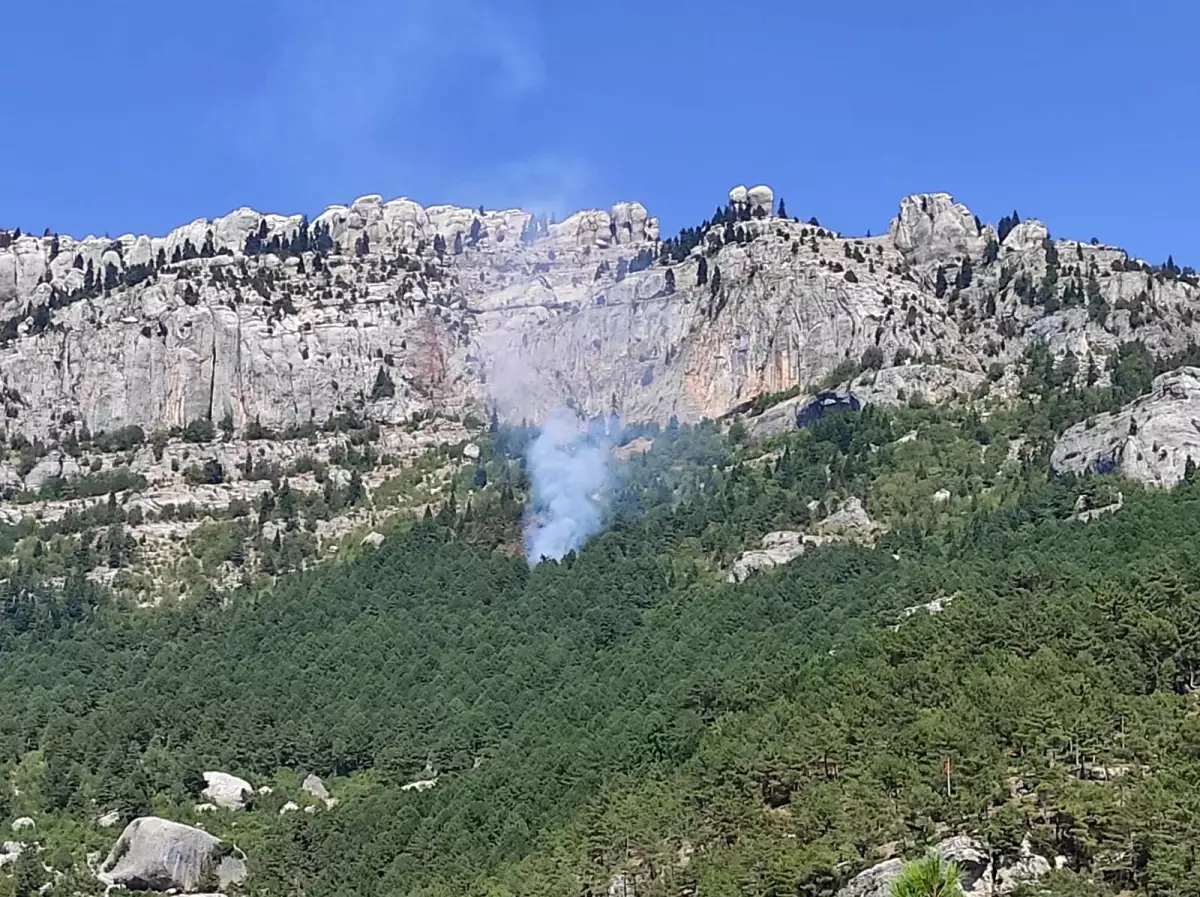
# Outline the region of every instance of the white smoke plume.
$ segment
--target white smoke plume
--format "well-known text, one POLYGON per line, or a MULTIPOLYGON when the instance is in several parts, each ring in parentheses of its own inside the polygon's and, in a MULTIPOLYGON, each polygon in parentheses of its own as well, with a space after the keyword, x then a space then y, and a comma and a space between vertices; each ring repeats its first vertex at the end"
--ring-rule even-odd
POLYGON ((524 521, 524 537, 526 560, 532 568, 543 560, 559 560, 570 552, 581 548, 589 539, 603 528, 610 484, 611 439, 608 433, 620 428, 599 424, 584 430, 578 418, 570 411, 562 409, 550 414, 529 448, 526 460, 531 479, 532 490, 524 521))

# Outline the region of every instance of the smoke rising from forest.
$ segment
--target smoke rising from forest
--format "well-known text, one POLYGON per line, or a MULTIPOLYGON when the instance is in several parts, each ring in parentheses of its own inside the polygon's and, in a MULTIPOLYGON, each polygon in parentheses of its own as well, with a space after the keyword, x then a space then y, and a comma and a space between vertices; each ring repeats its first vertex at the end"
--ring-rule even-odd
POLYGON ((532 568, 545 559, 559 560, 571 551, 578 550, 603 527, 610 484, 611 429, 599 421, 584 431, 578 419, 570 410, 561 409, 549 415, 536 438, 530 444, 526 458, 532 489, 524 520, 524 539, 526 560, 532 568))

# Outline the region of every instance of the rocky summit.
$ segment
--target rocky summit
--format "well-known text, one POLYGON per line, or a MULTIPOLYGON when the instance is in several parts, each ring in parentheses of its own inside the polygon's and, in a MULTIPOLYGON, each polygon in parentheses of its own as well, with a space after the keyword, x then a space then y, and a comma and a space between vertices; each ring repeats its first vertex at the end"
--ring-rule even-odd
MULTIPOLYGON (((765 396, 836 388, 865 402, 943 401, 967 395, 1011 396, 1029 347, 1042 346, 1081 382, 1105 384, 1118 347, 1136 341, 1157 357, 1182 352, 1200 335, 1193 313, 1200 291, 1191 270, 1147 264, 1100 242, 1053 238, 1044 223, 1009 215, 993 226, 943 192, 905 197, 885 234, 851 236, 790 216, 769 186, 736 187, 709 219, 667 238, 642 203, 624 202, 553 221, 518 210, 473 209, 367 196, 309 218, 239 209, 221 218, 195 220, 161 237, 125 235, 116 239, 0 231, 0 390, 6 416, 0 486, 14 503, 1 509, 5 522, 75 520, 106 500, 130 533, 92 544, 109 579, 133 547, 159 566, 211 516, 278 501, 280 488, 323 497, 327 510, 305 535, 321 551, 352 533, 371 538, 387 485, 412 460, 438 446, 466 446, 487 420, 538 422, 558 406, 592 415, 617 411, 626 421, 689 422, 747 412, 765 396)), ((795 425, 791 409, 755 424, 761 436, 795 425)), ((430 480, 416 505, 439 504, 441 486, 430 480)), ((275 532, 264 537, 286 554, 275 532)))

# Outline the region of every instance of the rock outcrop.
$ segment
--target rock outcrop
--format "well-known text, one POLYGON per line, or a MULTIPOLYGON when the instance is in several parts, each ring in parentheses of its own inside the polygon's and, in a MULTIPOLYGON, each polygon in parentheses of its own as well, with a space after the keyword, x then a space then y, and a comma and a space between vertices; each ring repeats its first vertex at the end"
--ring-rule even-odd
POLYGON ((734 563, 726 578, 730 583, 741 583, 757 573, 791 562, 805 553, 809 548, 845 540, 869 542, 884 528, 872 520, 857 497, 851 497, 813 527, 814 532, 782 531, 771 532, 764 536, 759 548, 744 552, 734 563))
POLYGON ((755 574, 790 562, 801 556, 810 544, 820 544, 817 537, 794 531, 776 531, 763 536, 760 548, 744 552, 735 562, 727 577, 728 582, 741 583, 755 574))
POLYGON ((1185 367, 1161 375, 1154 380, 1150 392, 1115 413, 1103 414, 1069 428, 1057 441, 1051 459, 1052 468, 1058 472, 1114 473, 1155 486, 1174 486, 1183 480, 1189 458, 1200 465, 1200 368, 1185 367))
MULTIPOLYGON (((1019 856, 1008 862, 996 866, 990 849, 984 844, 967 836, 955 836, 935 844, 931 852, 957 865, 961 873, 963 892, 968 897, 998 897, 1012 893, 1020 886, 1045 875, 1051 868, 1048 861, 1032 852, 1027 840, 1023 843, 1019 856)), ((892 858, 877 864, 856 875, 838 893, 837 897, 890 897, 890 885, 901 873, 903 862, 900 858, 892 858)))
POLYGON ((337 805, 338 801, 336 798, 332 797, 322 780, 314 774, 310 774, 305 779, 301 787, 303 791, 323 802, 327 808, 331 808, 337 805))
POLYGON ((902 200, 899 214, 890 224, 889 233, 896 247, 906 258, 918 264, 936 260, 952 260, 960 256, 974 257, 981 254, 987 241, 995 235, 984 229, 967 206, 955 202, 948 193, 913 195, 902 200))
POLYGON ((830 389, 787 399, 744 419, 750 437, 757 440, 766 439, 799 427, 804 427, 828 413, 858 410, 867 405, 894 407, 916 402, 939 404, 969 397, 979 390, 985 379, 982 373, 929 363, 908 363, 875 371, 867 371, 845 381, 830 389))
POLYGON ((239 852, 202 830, 156 817, 140 817, 127 825, 96 875, 105 886, 119 885, 132 890, 165 891, 175 889, 185 892, 210 891, 241 883, 245 878, 245 861, 239 852))
POLYGON ((818 531, 829 536, 839 536, 861 540, 867 540, 881 527, 871 519, 865 510, 860 499, 856 497, 850 497, 817 525, 818 531))
POLYGON ((202 795, 208 798, 211 803, 221 808, 237 810, 245 809, 253 797, 254 791, 251 785, 243 779, 224 772, 211 771, 202 773, 207 786, 202 790, 202 795))

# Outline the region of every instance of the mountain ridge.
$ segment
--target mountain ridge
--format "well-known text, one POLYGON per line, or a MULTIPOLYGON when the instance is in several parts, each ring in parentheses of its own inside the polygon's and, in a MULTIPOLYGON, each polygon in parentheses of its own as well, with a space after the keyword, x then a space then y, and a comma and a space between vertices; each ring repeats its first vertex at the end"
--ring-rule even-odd
POLYGON ((49 438, 54 422, 45 409, 75 410, 93 433, 135 424, 149 430, 231 415, 237 432, 256 418, 267 427, 303 424, 352 409, 389 424, 421 412, 460 415, 492 405, 507 419, 537 419, 562 403, 595 414, 615 405, 630 418, 714 417, 757 395, 820 380, 845 360, 858 361, 874 342, 892 363, 896 354, 939 356, 982 372, 990 361, 1011 362, 1031 339, 1045 338, 1082 358, 1106 354, 1135 331, 1155 349, 1179 351, 1185 340, 1143 324, 1141 305, 1173 311, 1196 301, 1194 282, 1161 280, 1140 290, 1124 275, 1151 269, 1113 247, 1050 239, 1045 227, 1034 219, 993 229, 945 193, 906 196, 886 236, 848 237, 775 215, 770 189, 731 190, 726 222, 708 222, 682 254, 679 238, 659 240, 658 223, 639 203, 616 203, 609 212, 583 210, 555 225, 518 210, 491 212, 367 196, 316 217, 265 215, 243 208, 211 221, 200 218, 159 238, 129 235, 113 240, 21 236, 0 251, 0 310, 5 320, 0 367, 4 387, 43 413, 7 402, 8 417, 30 437, 49 438), (401 361, 403 384, 393 404, 372 406, 367 397, 380 369, 372 356, 401 361), (1077 293, 1088 290, 1093 308, 1087 320, 1077 293), (641 312, 640 319, 623 321, 613 305, 641 312), (334 272, 312 269, 317 259, 332 258, 334 272), (384 304, 403 307, 410 320, 387 314, 384 304), (337 354, 338 373, 317 368, 337 354), (700 264, 721 269, 715 286, 700 264), (59 346, 37 339, 62 332, 59 346), (1108 315, 1136 304, 1135 316, 1108 315))
MULTIPOLYGON (((115 241, 0 233, 0 397, 5 407, 0 487, 13 502, 1 509, 9 526, 109 527, 94 539, 94 558, 110 579, 134 557, 177 559, 183 545, 209 559, 208 582, 237 582, 246 558, 278 570, 377 532, 401 502, 408 511, 441 506, 457 477, 469 491, 480 433, 488 422, 537 423, 557 407, 657 424, 743 417, 756 439, 796 426, 799 396, 832 385, 863 403, 974 401, 1005 404, 1026 389, 1023 373, 1035 363, 1055 367, 1055 384, 1106 385, 1124 347, 1139 345, 1152 357, 1183 356, 1200 340, 1197 281, 1191 270, 1140 263, 1115 247, 1050 238, 1044 223, 1007 216, 993 228, 947 193, 906 196, 886 234, 851 238, 783 215, 769 187, 735 188, 709 221, 663 240, 658 223, 640 203, 624 202, 552 222, 518 210, 492 212, 368 196, 309 219, 239 210, 216 220, 199 219, 158 238, 128 235, 115 241), (200 549, 193 541, 260 505, 255 549, 200 549), (275 509, 298 498, 306 504, 304 528, 276 531, 275 509), (437 462, 418 475, 409 468, 429 452, 442 452, 437 462), (790 403, 757 417, 762 407, 788 395, 790 403)), ((1168 480, 1180 477, 1188 447, 1180 446, 1168 480)), ((150 596, 164 580, 162 572, 135 591, 150 596)))

